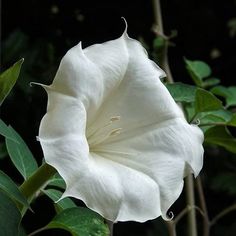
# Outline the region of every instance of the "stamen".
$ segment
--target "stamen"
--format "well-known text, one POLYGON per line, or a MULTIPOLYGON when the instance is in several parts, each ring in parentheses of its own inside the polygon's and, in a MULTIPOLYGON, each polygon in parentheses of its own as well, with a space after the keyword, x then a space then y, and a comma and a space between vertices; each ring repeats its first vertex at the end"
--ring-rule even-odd
POLYGON ((113 116, 115 117, 111 117, 110 120, 111 122, 118 121, 119 121, 121 117, 119 116, 113 116))
POLYGON ((123 128, 118 128, 113 130, 112 130, 110 134, 108 135, 111 136, 115 136, 120 134, 122 129, 123 128))
POLYGON ((121 117, 119 116, 114 116, 112 117, 111 117, 108 123, 103 126, 99 128, 94 130, 90 129, 87 130, 87 139, 91 137, 92 136, 97 135, 100 131, 104 131, 104 129, 112 124, 113 122, 118 121, 119 121, 121 117))
POLYGON ((112 116, 107 123, 103 126, 96 129, 91 129, 88 128, 86 136, 90 147, 90 149, 92 145, 94 148, 94 146, 103 142, 109 138, 110 137, 114 137, 120 134, 122 129, 123 128, 116 128, 108 127, 114 124, 113 123, 120 120, 122 118, 119 116, 112 116))

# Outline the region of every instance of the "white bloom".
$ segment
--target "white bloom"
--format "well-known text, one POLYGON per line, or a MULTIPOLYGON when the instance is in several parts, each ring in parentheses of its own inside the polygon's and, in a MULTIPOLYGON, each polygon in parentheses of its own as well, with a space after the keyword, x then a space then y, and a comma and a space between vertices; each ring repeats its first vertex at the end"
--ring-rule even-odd
POLYGON ((44 154, 47 163, 55 167, 66 182, 67 187, 63 197, 70 196, 83 200, 87 206, 111 221, 136 221, 143 222, 161 215, 164 219, 169 208, 179 196, 183 187, 183 177, 190 171, 197 175, 202 167, 203 147, 202 149, 203 135, 199 128, 187 123, 182 113, 159 78, 164 76, 164 72, 152 61, 148 59, 146 52, 139 42, 128 37, 126 31, 120 38, 100 44, 93 45, 85 49, 81 49, 81 43, 69 50, 62 60, 54 80, 50 86, 44 86, 48 94, 48 106, 46 115, 42 119, 39 132, 39 138, 44 154))

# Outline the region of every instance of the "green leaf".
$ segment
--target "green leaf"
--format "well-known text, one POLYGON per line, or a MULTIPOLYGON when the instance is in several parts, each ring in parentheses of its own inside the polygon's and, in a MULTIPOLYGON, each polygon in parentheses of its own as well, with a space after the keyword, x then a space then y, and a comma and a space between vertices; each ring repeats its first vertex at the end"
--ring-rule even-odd
POLYGON ((22 59, 17 62, 11 67, 2 73, 0 75, 0 105, 2 104, 4 100, 10 92, 13 87, 15 84, 20 72, 21 66, 24 60, 25 59, 22 59))
POLYGON ((11 132, 9 128, 3 121, 3 120, 0 119, 0 134, 6 138, 10 139, 16 142, 17 142, 17 140, 13 138, 11 132))
POLYGON ((209 111, 214 110, 223 109, 222 102, 216 97, 211 93, 205 90, 201 89, 197 89, 195 97, 195 113, 197 113, 209 111))
POLYGON ((207 112, 203 112, 199 115, 198 119, 200 119, 200 126, 205 124, 212 123, 216 123, 218 122, 222 124, 228 124, 228 122, 230 122, 232 118, 232 113, 230 111, 223 109, 218 109, 220 110, 216 110, 207 112))
POLYGON ((11 159, 15 166, 24 178, 25 179, 29 178, 33 173, 37 170, 38 166, 31 152, 24 141, 20 136, 13 128, 9 126, 9 129, 11 133, 11 137, 16 140, 18 141, 16 142, 11 139, 6 138, 6 144, 9 155, 11 159))
POLYGON ((236 114, 235 112, 232 116, 231 121, 230 119, 227 123, 227 125, 231 126, 236 127, 236 114))
POLYGON ((18 236, 27 236, 27 235, 23 227, 22 228, 22 224, 21 226, 20 224, 18 236))
POLYGON ((209 114, 205 116, 200 119, 200 123, 201 125, 205 124, 216 123, 222 123, 226 124, 225 120, 222 118, 216 115, 212 114, 209 114))
POLYGON ((67 188, 66 187, 65 181, 63 179, 57 172, 48 182, 47 185, 50 186, 57 187, 63 189, 67 188))
POLYGON ((220 86, 222 85, 218 86, 217 86, 211 89, 210 91, 216 95, 218 95, 224 97, 230 96, 230 94, 227 88, 228 87, 220 86))
POLYGON ((189 74, 193 80, 196 85, 202 87, 203 85, 203 79, 209 77, 211 74, 211 67, 210 69, 209 65, 202 61, 193 61, 185 59, 186 67, 189 74))
POLYGON ((19 226, 21 219, 21 215, 18 209, 12 200, 4 193, 0 191, 0 232, 2 236, 13 236, 18 235, 19 230, 19 226))
POLYGON ((179 82, 175 82, 177 83, 167 84, 166 85, 166 86, 172 96, 176 102, 188 102, 186 103, 194 102, 195 98, 196 88, 197 87, 189 85, 179 82))
POLYGON ((47 226, 48 229, 59 228, 64 229, 68 231, 74 236, 107 236, 109 235, 109 231, 107 226, 104 222, 103 218, 96 213, 86 208, 78 207, 74 208, 70 208, 66 209, 55 216, 55 217, 47 226))
MULTIPOLYGON (((68 208, 77 207, 75 203, 69 198, 67 198, 69 197, 65 198, 54 204, 58 205, 57 206, 57 210, 58 208, 59 212, 68 208)), ((46 194, 50 199, 54 201, 54 202, 59 200, 62 195, 62 192, 54 189, 48 189, 46 190, 42 190, 44 194, 46 194)))
POLYGON ((212 87, 211 92, 214 93, 216 95, 220 96, 225 98, 226 102, 226 107, 235 106, 236 106, 236 86, 227 87, 221 86, 217 86, 213 88, 212 87))
POLYGON ((205 88, 214 86, 220 83, 220 79, 216 78, 211 78, 204 80, 204 82, 202 83, 202 87, 205 88))
POLYGON ((8 155, 5 143, 0 143, 0 160, 3 159, 8 155))
POLYGON ((27 207, 29 206, 28 202, 27 201, 20 191, 16 184, 12 181, 10 177, 0 170, 0 189, 1 189, 7 193, 10 198, 17 201, 27 207))
POLYGON ((192 122, 192 116, 193 118, 195 114, 195 110, 194 103, 186 103, 188 104, 184 104, 184 106, 183 106, 186 117, 186 118, 189 123, 192 122))
POLYGON ((158 64, 161 64, 162 60, 163 62, 164 52, 166 50, 164 50, 166 47, 168 42, 167 41, 167 40, 160 36, 156 38, 155 38, 153 42, 153 57, 156 62, 158 62, 158 64))
POLYGON ((214 176, 214 179, 213 177, 211 185, 213 189, 219 192, 219 191, 226 192, 231 195, 234 196, 236 195, 236 187, 235 183, 236 177, 236 173, 231 173, 223 172, 225 173, 220 173, 214 176))
POLYGON ((233 153, 236 153, 236 138, 234 138, 226 127, 222 126, 214 126, 206 131, 205 134, 205 142, 209 144, 213 144, 218 145, 233 153))
POLYGON ((153 42, 153 46, 154 50, 160 50, 161 48, 161 51, 166 44, 166 39, 165 39, 162 37, 156 37, 153 42))

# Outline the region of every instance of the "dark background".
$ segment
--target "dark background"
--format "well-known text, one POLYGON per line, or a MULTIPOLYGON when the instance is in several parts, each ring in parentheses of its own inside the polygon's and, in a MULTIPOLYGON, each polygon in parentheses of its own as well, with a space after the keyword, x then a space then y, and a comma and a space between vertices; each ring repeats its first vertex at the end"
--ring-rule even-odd
MULTIPOLYGON (((1 118, 7 123, 12 125, 22 136, 26 141, 40 164, 42 157, 42 152, 35 138, 41 118, 45 112, 46 106, 46 94, 39 87, 30 87, 28 82, 33 81, 49 84, 53 79, 61 58, 69 48, 82 41, 83 47, 96 43, 101 43, 105 41, 119 37, 122 33, 125 26, 121 16, 125 17, 128 23, 128 32, 131 37, 141 40, 151 55, 153 48, 152 44, 155 36, 151 29, 154 21, 152 2, 148 0, 132 1, 93 1, 79 0, 75 1, 57 0, 30 0, 20 1, 6 0, 2 2, 1 45, 1 69, 7 68, 20 58, 25 58, 21 74, 16 86, 1 108, 1 118)), ((178 35, 171 41, 176 45, 169 48, 169 57, 170 65, 175 81, 180 81, 191 84, 191 80, 187 74, 185 68, 183 58, 204 60, 211 66, 214 76, 221 79, 224 85, 234 85, 236 60, 236 27, 232 25, 232 19, 236 17, 236 0, 223 1, 205 0, 161 0, 163 16, 164 28, 166 35, 170 35, 172 30, 177 30, 178 35)), ((206 149, 205 165, 202 173, 209 211, 209 215, 212 216, 235 201, 235 196, 226 189, 217 185, 216 175, 224 173, 233 165, 236 171, 235 155, 227 154, 223 149, 206 149)), ((145 224, 131 223, 120 223, 115 226, 115 235, 140 236, 166 235, 162 220, 158 219, 145 224)), ((47 223, 52 216, 50 202, 43 198, 34 206, 37 216, 31 214, 27 216, 24 223, 27 230, 30 231, 47 223), (33 223, 34 219, 38 223, 33 223)), ((212 235, 236 235, 235 215, 231 214, 223 220, 219 224, 212 229, 212 235)), ((8 159, 2 159, 0 165, 19 182, 23 181, 12 166, 8 159)), ((173 207, 177 214, 184 206, 184 196, 173 207)), ((178 227, 179 235, 186 235, 185 224, 181 223, 178 227)), ((54 235, 65 235, 60 231, 54 235)))

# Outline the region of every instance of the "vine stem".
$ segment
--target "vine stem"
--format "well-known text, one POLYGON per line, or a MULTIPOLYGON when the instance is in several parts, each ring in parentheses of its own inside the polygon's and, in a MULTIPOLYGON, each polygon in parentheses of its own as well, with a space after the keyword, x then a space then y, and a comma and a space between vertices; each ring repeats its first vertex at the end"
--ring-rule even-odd
MULTIPOLYGON (((194 208, 195 204, 194 189, 194 184, 193 177, 194 176, 190 175, 186 177, 186 187, 187 205, 191 208, 188 213, 188 219, 189 235, 193 236, 197 236, 197 232, 196 213, 196 209, 194 208)), ((160 0, 152 0, 154 12, 154 19, 157 30, 155 31, 156 35, 162 37, 167 40, 169 38, 165 36, 162 18, 161 5, 160 0)), ((166 72, 167 76, 167 80, 169 83, 173 83, 174 81, 170 68, 168 58, 168 43, 166 43, 163 49, 163 60, 160 66, 162 66, 163 70, 166 72)), ((175 224, 172 224, 168 226, 169 234, 170 236, 174 235, 172 233, 173 230, 175 236, 176 235, 175 224), (170 231, 170 227, 171 229, 172 231, 170 231)))
POLYGON ((176 227, 175 229, 176 225, 174 221, 167 221, 166 224, 168 232, 168 235, 171 236, 177 236, 176 231, 176 227))
MULTIPOLYGON (((154 23, 156 27, 154 28, 157 28, 153 31, 155 32, 157 36, 164 38, 166 40, 168 40, 168 37, 164 35, 164 30, 162 17, 161 6, 160 0, 152 0, 153 5, 154 17, 154 23)), ((173 83, 174 82, 172 74, 170 68, 168 58, 168 43, 166 43, 163 49, 163 60, 160 65, 167 75, 167 79, 169 83, 173 83)))
POLYGON ((197 236, 197 230, 196 213, 196 209, 192 206, 195 206, 194 186, 194 184, 193 175, 191 174, 186 177, 186 197, 187 205, 191 207, 191 209, 188 213, 188 231, 189 231, 188 235, 195 236, 197 236))
POLYGON ((155 23, 158 27, 158 29, 163 36, 164 32, 162 17, 161 8, 160 0, 153 0, 154 16, 155 23))
POLYGON ((189 211, 193 210, 191 209, 193 208, 197 211, 204 217, 204 213, 199 207, 195 206, 189 207, 191 206, 188 206, 185 208, 176 216, 174 221, 176 225, 189 211))
POLYGON ((236 204, 234 204, 230 206, 222 211, 213 218, 211 222, 211 226, 212 226, 219 220, 227 214, 233 211, 236 211, 236 204))
POLYGON ((199 175, 196 180, 197 191, 198 193, 200 204, 200 206, 204 213, 203 222, 203 236, 209 236, 210 234, 210 222, 209 218, 208 213, 206 202, 202 185, 201 177, 199 175))

